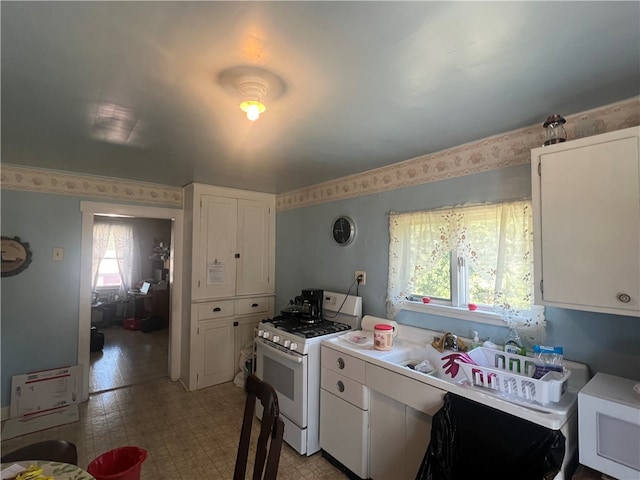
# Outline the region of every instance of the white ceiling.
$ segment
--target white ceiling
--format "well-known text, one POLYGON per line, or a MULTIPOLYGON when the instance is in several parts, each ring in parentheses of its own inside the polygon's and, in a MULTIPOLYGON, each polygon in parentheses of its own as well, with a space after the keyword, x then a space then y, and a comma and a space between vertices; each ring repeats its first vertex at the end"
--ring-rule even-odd
POLYGON ((640 95, 640 2, 242 2, 1 2, 1 66, 2 162, 179 186, 193 182, 279 193, 413 158, 513 129, 542 123, 552 113, 567 115, 640 95), (238 66, 259 66, 280 77, 285 84, 279 99, 264 99, 268 109, 255 124, 247 120, 238 107, 240 99, 217 81, 222 70, 238 66))

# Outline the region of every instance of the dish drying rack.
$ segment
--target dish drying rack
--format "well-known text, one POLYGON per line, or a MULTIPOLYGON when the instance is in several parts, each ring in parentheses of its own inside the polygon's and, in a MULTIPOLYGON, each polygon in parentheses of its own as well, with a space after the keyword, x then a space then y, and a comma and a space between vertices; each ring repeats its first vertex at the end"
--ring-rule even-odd
POLYGON ((562 372, 556 371, 549 371, 538 379, 532 378, 537 366, 543 365, 539 362, 537 364, 534 358, 518 355, 483 347, 478 347, 466 353, 476 364, 466 362, 462 359, 454 360, 464 372, 469 383, 473 386, 482 387, 499 392, 504 395, 528 402, 536 402, 543 405, 553 402, 558 402, 567 389, 570 371, 564 368, 562 372))

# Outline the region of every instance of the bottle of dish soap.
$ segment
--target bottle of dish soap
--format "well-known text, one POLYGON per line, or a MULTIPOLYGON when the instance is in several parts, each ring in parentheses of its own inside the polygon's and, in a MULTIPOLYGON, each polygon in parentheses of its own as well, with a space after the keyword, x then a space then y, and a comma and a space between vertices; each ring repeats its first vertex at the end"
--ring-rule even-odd
POLYGON ((522 355, 522 356, 526 355, 526 350, 520 337, 517 331, 514 327, 511 327, 509 334, 506 339, 504 345, 504 351, 511 354, 522 355))
POLYGON ((483 346, 482 345, 482 343, 479 338, 478 333, 477 331, 473 331, 474 336, 472 341, 471 343, 471 347, 472 349, 483 346))

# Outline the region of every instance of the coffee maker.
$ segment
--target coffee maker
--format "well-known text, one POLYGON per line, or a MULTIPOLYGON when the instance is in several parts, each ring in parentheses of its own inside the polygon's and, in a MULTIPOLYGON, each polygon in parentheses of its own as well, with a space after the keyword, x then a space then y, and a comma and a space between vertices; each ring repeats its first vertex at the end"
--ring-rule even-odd
POLYGON ((301 321, 308 323, 314 323, 322 321, 322 309, 324 293, 322 289, 302 289, 302 316, 301 321))

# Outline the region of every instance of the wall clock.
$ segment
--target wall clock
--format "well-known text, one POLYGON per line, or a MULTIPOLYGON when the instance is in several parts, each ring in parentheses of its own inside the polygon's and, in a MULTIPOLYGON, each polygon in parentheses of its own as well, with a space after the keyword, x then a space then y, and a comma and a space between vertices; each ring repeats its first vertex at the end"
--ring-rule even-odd
POLYGON ((32 261, 32 253, 29 248, 29 244, 25 242, 21 242, 19 237, 13 237, 13 238, 2 236, 1 239, 1 276, 4 277, 15 275, 26 269, 32 261))
POLYGON ((339 216, 333 223, 332 228, 332 232, 333 238, 339 245, 344 246, 350 244, 353 240, 355 236, 355 225, 354 221, 350 218, 346 216, 339 216))

